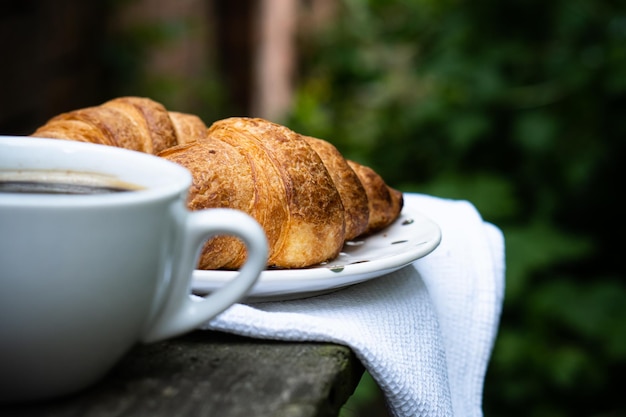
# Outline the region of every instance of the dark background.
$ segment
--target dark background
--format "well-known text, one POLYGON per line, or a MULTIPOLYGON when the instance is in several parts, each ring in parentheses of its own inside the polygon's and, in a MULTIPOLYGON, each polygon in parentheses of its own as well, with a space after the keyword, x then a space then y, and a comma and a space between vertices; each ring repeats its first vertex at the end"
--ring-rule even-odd
MULTIPOLYGON (((484 403, 485 416, 626 416, 621 380, 626 371, 626 285, 622 260, 624 255, 623 172, 626 137, 626 8, 623 2, 587 0, 527 1, 396 0, 388 1, 292 0, 297 2, 295 48, 291 105, 271 118, 300 132, 330 140, 347 156, 376 168, 390 184, 401 189, 472 201, 485 218, 503 229, 507 246, 507 290, 501 326, 486 380, 484 403)), ((27 134, 59 112, 95 105, 119 95, 142 95, 157 99, 171 109, 199 114, 207 123, 231 115, 255 115, 252 104, 259 93, 255 80, 255 53, 263 42, 256 34, 261 0, 236 2, 190 1, 172 10, 174 1, 40 1, 28 0, 0 5, 0 134, 27 134)), ((365 416, 381 398, 367 376, 343 415, 365 416)))

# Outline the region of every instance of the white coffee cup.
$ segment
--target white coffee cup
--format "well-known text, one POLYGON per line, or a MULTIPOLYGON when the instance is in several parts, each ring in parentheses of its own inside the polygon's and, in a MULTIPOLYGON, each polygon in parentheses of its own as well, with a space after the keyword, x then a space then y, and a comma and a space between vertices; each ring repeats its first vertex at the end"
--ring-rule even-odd
POLYGON ((135 344, 160 340, 185 333, 214 317, 245 296, 266 266, 267 244, 264 232, 255 220, 241 212, 228 209, 212 209, 192 212, 187 210, 185 202, 191 176, 187 169, 158 157, 113 147, 54 139, 0 136, 0 178, 65 181, 70 178, 138 188, 134 191, 86 195, 15 193, 0 192, 0 402, 43 399, 75 392, 97 381, 135 344), (190 295, 191 278, 204 240, 219 234, 238 236, 248 247, 248 259, 236 277, 222 288, 200 300, 190 295))

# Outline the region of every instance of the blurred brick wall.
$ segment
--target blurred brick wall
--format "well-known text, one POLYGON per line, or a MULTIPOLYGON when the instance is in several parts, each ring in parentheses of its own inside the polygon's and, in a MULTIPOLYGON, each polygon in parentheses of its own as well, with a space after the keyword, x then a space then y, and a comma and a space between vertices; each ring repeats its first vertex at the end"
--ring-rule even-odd
POLYGON ((117 58, 118 64, 133 65, 132 74, 116 74, 122 77, 122 83, 117 90, 120 94, 141 95, 150 97, 163 103, 168 109, 194 113, 200 111, 203 104, 201 97, 214 80, 216 68, 216 38, 213 11, 216 0, 133 0, 122 3, 111 13, 107 36, 114 44, 112 49, 122 56, 121 60, 117 58), (126 41, 131 45, 123 45, 126 41))
POLYGON ((99 6, 100 2, 87 2, 79 0, 22 0, 13 2, 5 1, 0 4, 0 49, 2 56, 0 67, 0 134, 29 134, 52 115, 68 110, 96 103, 104 97, 98 45, 105 21, 104 9, 99 6))
MULTIPOLYGON (((111 53, 111 36, 138 26, 159 25, 164 22, 184 24, 187 29, 166 43, 155 42, 142 54, 141 63, 150 72, 142 73, 142 81, 168 78, 181 80, 174 91, 166 91, 169 106, 174 110, 193 111, 198 80, 210 73, 208 65, 216 71, 233 104, 233 115, 265 117, 277 121, 289 110, 296 81, 298 53, 296 41, 298 36, 320 30, 333 14, 337 0, 240 0, 233 2, 218 0, 134 0, 126 2, 66 0, 22 0, 0 2, 0 49, 2 56, 0 67, 0 134, 29 134, 51 117, 62 112, 99 104, 113 97, 119 90, 106 55, 111 53)), ((136 95, 132 85, 122 93, 136 95)))

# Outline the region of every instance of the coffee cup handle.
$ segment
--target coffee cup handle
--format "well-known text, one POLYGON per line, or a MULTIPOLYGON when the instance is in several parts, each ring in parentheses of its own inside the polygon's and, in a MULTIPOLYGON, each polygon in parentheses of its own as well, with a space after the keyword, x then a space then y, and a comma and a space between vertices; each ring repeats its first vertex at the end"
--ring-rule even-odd
POLYGON ((267 264, 268 247, 265 233, 259 224, 250 216, 237 210, 217 208, 192 212, 185 210, 177 215, 184 231, 182 240, 179 244, 179 251, 172 268, 171 281, 160 311, 149 327, 142 340, 147 343, 181 335, 198 327, 243 298, 255 283, 267 264), (192 275, 197 263, 200 251, 205 241, 215 235, 232 235, 241 239, 247 248, 247 259, 236 276, 219 289, 204 297, 191 297, 190 292, 192 275))

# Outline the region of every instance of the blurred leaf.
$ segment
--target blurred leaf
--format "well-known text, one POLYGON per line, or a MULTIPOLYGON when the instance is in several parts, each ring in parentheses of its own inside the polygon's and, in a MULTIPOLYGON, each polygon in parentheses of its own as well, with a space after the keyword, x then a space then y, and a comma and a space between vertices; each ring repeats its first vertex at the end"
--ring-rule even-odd
POLYGON ((406 184, 401 186, 403 190, 435 195, 444 198, 468 200, 474 204, 483 217, 489 221, 494 221, 511 218, 516 215, 519 204, 514 195, 511 183, 502 177, 487 173, 476 173, 471 175, 461 176, 452 174, 442 175, 434 180, 424 184, 406 184))
POLYGON ((532 112, 521 115, 517 118, 513 133, 516 140, 520 143, 522 147, 530 151, 541 152, 548 152, 554 148, 554 139, 556 135, 557 125, 555 121, 551 116, 541 112, 532 112))
POLYGON ((541 316, 543 320, 550 320, 557 326, 568 329, 586 339, 596 342, 602 353, 615 360, 626 361, 626 310, 623 305, 626 298, 626 285, 612 280, 601 279, 597 277, 593 280, 582 284, 560 279, 543 284, 540 291, 535 293, 530 300, 533 306, 534 314, 541 316), (557 302, 560 308, 554 308, 557 302))
MULTIPOLYGON (((559 263, 576 260, 590 253, 592 246, 590 241, 581 236, 577 236, 557 230, 554 226, 540 222, 536 222, 522 227, 511 227, 504 229, 506 248, 507 270, 507 279, 506 296, 508 300, 523 301, 519 299, 525 290, 530 290, 530 283, 535 273, 543 268, 552 267, 559 263)), ((554 307, 562 307, 560 303, 554 307)))

